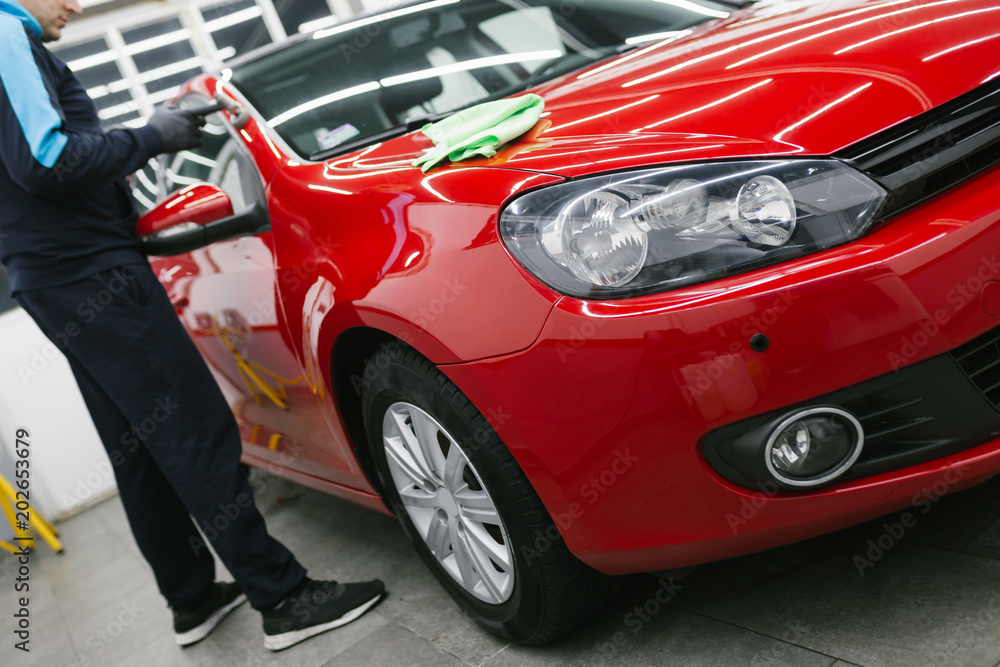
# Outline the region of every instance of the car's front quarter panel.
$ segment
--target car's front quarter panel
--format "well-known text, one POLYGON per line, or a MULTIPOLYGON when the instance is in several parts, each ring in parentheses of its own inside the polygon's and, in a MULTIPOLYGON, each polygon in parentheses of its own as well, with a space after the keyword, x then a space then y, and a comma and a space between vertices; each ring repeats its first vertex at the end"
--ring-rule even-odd
POLYGON ((306 356, 314 356, 321 368, 326 369, 336 340, 348 328, 365 327, 384 332, 413 346, 437 364, 457 363, 510 353, 530 346, 538 336, 556 298, 547 288, 531 286, 518 266, 510 261, 498 239, 497 217, 504 201, 515 192, 562 180, 552 176, 507 170, 457 168, 424 174, 406 164, 371 170, 357 169, 343 162, 294 166, 281 171, 269 186, 273 230, 276 238, 278 280, 293 339, 303 340, 306 356))
POLYGON ((609 573, 676 567, 751 552, 834 530, 917 502, 925 491, 944 485, 949 492, 982 480, 1000 470, 1000 444, 985 433, 980 446, 918 465, 805 493, 743 488, 724 479, 709 466, 701 451, 702 438, 710 431, 755 415, 780 410, 947 352, 1000 324, 1000 317, 988 313, 981 301, 984 284, 1000 279, 1000 169, 995 168, 932 201, 889 220, 853 244, 763 270, 660 295, 606 302, 561 299, 532 349, 500 359, 446 368, 446 372, 475 402, 501 406, 511 420, 498 429, 556 519, 569 546, 581 559, 609 573), (750 338, 758 332, 767 336, 771 345, 764 353, 752 350, 750 338), (525 392, 524 386, 544 386, 551 377, 560 377, 559 391, 525 392))

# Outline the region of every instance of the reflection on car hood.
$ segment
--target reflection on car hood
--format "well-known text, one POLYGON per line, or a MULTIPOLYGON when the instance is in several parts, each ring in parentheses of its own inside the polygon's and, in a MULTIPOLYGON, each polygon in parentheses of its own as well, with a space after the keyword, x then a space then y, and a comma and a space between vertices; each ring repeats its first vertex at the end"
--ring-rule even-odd
MULTIPOLYGON (((476 159, 446 168, 484 165, 546 172, 570 177, 625 168, 682 161, 757 156, 827 155, 948 101, 1000 75, 1000 7, 985 0, 799 2, 778 0, 737 12, 727 19, 702 26, 683 38, 649 45, 532 89, 546 100, 546 113, 535 130, 491 159, 476 159)), ((352 168, 373 169, 417 157, 431 142, 418 132, 366 151, 361 159, 349 160, 352 168)), ((344 157, 333 161, 346 168, 344 157)))

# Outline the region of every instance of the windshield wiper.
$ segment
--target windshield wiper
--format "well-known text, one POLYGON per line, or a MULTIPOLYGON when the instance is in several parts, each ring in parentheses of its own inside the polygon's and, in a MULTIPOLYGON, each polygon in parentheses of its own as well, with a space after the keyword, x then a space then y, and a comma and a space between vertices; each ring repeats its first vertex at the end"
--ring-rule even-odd
POLYGON ((425 125, 439 121, 452 115, 458 110, 444 113, 427 114, 410 117, 405 120, 405 126, 408 131, 412 131, 422 129, 425 125))
POLYGON ((439 121, 457 112, 457 110, 448 113, 430 114, 419 115, 408 118, 402 123, 369 135, 326 149, 322 149, 309 155, 310 161, 321 161, 337 155, 381 141, 391 139, 422 128, 427 124, 439 121))

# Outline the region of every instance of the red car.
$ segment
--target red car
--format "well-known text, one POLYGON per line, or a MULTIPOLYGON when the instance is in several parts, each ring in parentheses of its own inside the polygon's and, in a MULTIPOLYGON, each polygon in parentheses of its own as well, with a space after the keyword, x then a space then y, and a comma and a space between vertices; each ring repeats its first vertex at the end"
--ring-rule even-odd
POLYGON ((706 0, 433 0, 355 19, 265 50, 186 85, 181 104, 223 103, 200 150, 177 155, 167 167, 166 197, 139 222, 156 271, 233 406, 251 465, 398 517, 420 554, 458 603, 490 631, 518 642, 543 643, 575 627, 615 591, 615 575, 680 568, 770 548, 843 528, 983 481, 1000 472, 1000 5, 984 0, 773 1, 742 5, 706 0), (495 154, 422 171, 411 164, 433 145, 418 129, 463 107, 527 92, 541 95, 547 106, 536 127, 495 154))

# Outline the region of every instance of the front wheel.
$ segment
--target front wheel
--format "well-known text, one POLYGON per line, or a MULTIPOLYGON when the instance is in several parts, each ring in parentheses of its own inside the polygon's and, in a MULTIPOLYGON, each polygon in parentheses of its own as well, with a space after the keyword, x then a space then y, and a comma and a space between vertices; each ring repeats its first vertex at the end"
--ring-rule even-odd
POLYGON ((406 347, 394 358, 381 355, 368 362, 362 399, 366 431, 385 498, 422 558, 453 598, 485 629, 510 641, 543 645, 572 629, 599 608, 614 592, 618 581, 587 566, 570 553, 529 481, 489 423, 456 386, 415 350, 406 347))

